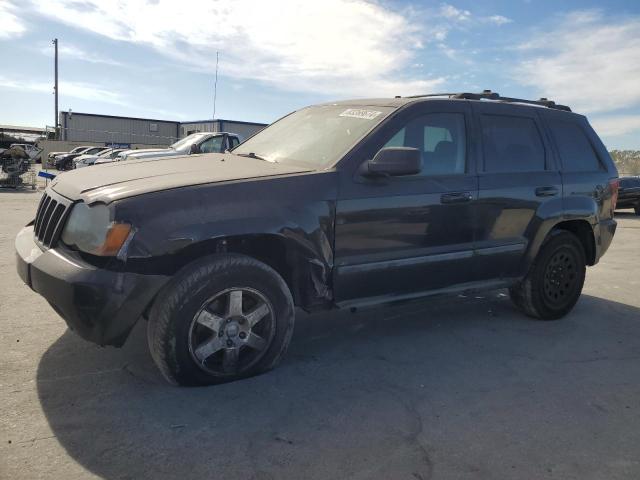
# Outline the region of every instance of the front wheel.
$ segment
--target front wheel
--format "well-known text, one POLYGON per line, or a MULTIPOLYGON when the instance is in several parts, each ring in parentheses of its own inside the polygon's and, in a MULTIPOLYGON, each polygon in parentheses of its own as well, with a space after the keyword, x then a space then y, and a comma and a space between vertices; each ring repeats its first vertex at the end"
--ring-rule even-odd
POLYGON ((578 300, 583 287, 586 270, 586 263, 584 249, 577 237, 570 232, 558 230, 544 244, 525 278, 509 290, 511 298, 515 305, 526 314, 534 318, 545 320, 554 320, 565 316, 574 306, 578 300))
POLYGON ((289 344, 294 324, 294 307, 290 291, 281 276, 266 264, 244 255, 229 254, 212 256, 195 262, 178 273, 160 293, 150 312, 148 327, 148 340, 152 357, 162 373, 169 382, 181 385, 206 385, 226 382, 262 373, 276 366, 289 344))

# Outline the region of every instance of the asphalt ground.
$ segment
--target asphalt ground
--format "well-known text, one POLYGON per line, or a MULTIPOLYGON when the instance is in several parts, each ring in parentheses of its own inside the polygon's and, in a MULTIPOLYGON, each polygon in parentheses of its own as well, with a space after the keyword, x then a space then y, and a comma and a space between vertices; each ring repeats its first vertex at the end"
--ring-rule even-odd
POLYGON ((18 230, 33 217, 40 193, 0 191, 0 479, 62 478, 152 479, 418 479, 640 479, 640 217, 621 211, 618 230, 610 251, 597 266, 588 269, 584 294, 571 314, 557 322, 535 322, 516 311, 503 291, 477 295, 434 298, 414 303, 358 312, 330 312, 312 315, 299 314, 291 347, 279 369, 259 377, 210 388, 179 388, 168 385, 158 374, 147 350, 143 321, 138 325, 123 349, 99 348, 73 335, 46 302, 22 283, 15 272, 13 241, 18 230))

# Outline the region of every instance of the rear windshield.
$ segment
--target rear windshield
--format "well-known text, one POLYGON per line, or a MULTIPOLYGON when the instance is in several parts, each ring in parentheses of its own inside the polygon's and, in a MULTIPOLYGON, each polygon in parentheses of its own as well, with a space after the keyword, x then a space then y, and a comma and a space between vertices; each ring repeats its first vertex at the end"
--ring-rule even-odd
POLYGON ((339 160, 369 132, 395 109, 388 107, 351 107, 343 105, 323 105, 305 108, 287 116, 267 127, 234 149, 233 153, 243 155, 253 154, 268 161, 278 163, 292 163, 316 169, 322 169, 333 165, 339 160))

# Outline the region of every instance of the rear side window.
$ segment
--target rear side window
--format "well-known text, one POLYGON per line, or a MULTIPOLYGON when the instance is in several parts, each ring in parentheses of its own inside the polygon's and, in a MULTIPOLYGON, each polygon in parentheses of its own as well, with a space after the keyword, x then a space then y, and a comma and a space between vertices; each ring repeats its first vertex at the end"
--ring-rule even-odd
POLYGON ((583 129, 576 123, 553 119, 549 119, 548 123, 551 130, 560 155, 563 168, 564 171, 573 172, 586 172, 601 170, 601 165, 593 148, 583 129))
POLYGON ((484 161, 484 171, 494 173, 540 171, 545 170, 545 151, 541 136, 534 120, 527 117, 485 114, 481 116, 481 121, 484 161))

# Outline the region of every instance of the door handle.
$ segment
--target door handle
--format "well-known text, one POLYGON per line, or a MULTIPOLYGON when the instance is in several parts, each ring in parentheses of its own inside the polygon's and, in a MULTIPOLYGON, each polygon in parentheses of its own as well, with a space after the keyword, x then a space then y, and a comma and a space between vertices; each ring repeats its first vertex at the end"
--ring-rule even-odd
POLYGON ((541 187, 537 187, 535 190, 535 195, 539 197, 545 197, 554 196, 558 194, 558 188, 554 186, 545 186, 541 187))
POLYGON ((464 203, 469 202, 474 198, 470 192, 456 192, 454 193, 447 193, 441 195, 441 203, 445 204, 464 203))

